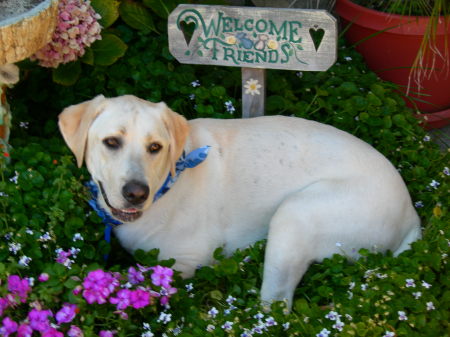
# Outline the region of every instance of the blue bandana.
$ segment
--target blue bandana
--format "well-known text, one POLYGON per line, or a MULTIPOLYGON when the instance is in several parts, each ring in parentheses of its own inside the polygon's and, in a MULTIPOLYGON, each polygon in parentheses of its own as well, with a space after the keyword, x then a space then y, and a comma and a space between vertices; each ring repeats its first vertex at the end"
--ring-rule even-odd
MULTIPOLYGON (((164 183, 154 196, 153 203, 160 198, 171 188, 178 178, 182 171, 187 168, 191 168, 195 167, 204 161, 207 157, 210 147, 211 146, 203 146, 205 147, 198 148, 194 150, 187 155, 183 152, 182 156, 179 159, 176 164, 175 176, 173 178, 170 172, 164 183)), ((111 239, 111 234, 112 228, 122 224, 121 222, 115 219, 103 208, 98 203, 98 198, 99 190, 97 184, 92 180, 91 180, 85 184, 91 192, 92 197, 88 202, 91 207, 102 220, 105 225, 105 230, 104 232, 105 240, 109 243, 111 239)))

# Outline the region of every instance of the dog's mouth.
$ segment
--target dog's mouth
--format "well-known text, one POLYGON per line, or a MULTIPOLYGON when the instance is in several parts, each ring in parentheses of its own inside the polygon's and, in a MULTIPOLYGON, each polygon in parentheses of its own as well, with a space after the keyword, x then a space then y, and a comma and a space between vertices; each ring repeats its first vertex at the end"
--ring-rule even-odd
POLYGON ((123 222, 132 222, 138 219, 142 215, 142 211, 136 208, 117 209, 112 206, 111 205, 108 199, 105 191, 101 182, 99 180, 99 186, 103 197, 105 201, 105 202, 110 209, 113 216, 119 220, 123 222))

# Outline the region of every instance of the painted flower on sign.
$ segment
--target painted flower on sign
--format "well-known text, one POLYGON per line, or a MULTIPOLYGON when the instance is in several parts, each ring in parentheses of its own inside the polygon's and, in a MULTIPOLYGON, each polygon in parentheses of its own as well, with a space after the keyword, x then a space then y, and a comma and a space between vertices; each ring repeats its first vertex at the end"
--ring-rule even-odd
POLYGON ((237 40, 235 36, 227 36, 225 40, 227 44, 233 45, 236 44, 237 40))
POLYGON ((278 43, 277 41, 271 39, 271 40, 268 41, 267 46, 270 49, 274 50, 278 49, 279 44, 278 43))
POLYGON ((244 86, 245 90, 245 94, 249 94, 253 96, 256 94, 256 95, 260 95, 260 91, 259 90, 262 86, 263 85, 259 84, 258 80, 254 79, 249 79, 244 86))

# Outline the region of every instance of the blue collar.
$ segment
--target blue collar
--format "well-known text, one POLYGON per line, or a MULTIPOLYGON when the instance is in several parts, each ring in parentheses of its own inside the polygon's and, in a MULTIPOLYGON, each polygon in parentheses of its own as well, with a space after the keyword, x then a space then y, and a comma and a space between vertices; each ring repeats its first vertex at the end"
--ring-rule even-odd
MULTIPOLYGON (((182 156, 179 159, 176 164, 176 173, 174 177, 169 173, 165 181, 154 197, 153 202, 157 201, 160 198, 171 188, 178 178, 182 171, 183 171, 187 168, 191 168, 195 167, 204 161, 207 157, 210 147, 211 146, 204 146, 194 150, 187 155, 183 152, 182 156)), ((98 200, 99 189, 96 183, 91 179, 86 185, 90 191, 92 197, 88 202, 91 207, 98 215, 102 220, 105 225, 105 240, 110 243, 111 237, 111 229, 123 223, 115 219, 103 208, 99 205, 98 200)))

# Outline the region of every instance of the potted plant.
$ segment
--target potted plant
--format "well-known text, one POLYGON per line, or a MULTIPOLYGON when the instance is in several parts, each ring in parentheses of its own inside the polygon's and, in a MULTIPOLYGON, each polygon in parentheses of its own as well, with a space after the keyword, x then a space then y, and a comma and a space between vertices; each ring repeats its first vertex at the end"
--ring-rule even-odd
POLYGON ((338 0, 335 7, 336 13, 340 16, 347 40, 364 56, 368 66, 383 79, 398 84, 400 89, 405 95, 405 99, 408 105, 417 111, 418 116, 424 120, 427 129, 443 127, 450 122, 450 14, 450 7, 445 0, 433 0, 429 1, 411 0, 406 1, 394 0, 385 1, 365 0, 338 0))

